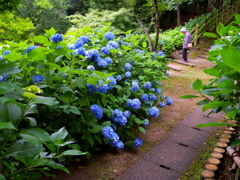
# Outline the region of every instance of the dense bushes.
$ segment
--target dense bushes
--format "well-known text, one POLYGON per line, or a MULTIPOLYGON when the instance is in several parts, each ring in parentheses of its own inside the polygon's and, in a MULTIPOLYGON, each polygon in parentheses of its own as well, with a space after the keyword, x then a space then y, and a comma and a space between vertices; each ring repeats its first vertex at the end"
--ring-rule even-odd
POLYGON ((173 103, 171 99, 162 94, 160 81, 166 77, 167 64, 168 60, 163 53, 149 53, 136 48, 139 39, 130 33, 124 37, 118 37, 110 31, 110 27, 97 31, 87 28, 63 36, 52 29, 46 31, 46 36, 35 36, 35 43, 41 44, 41 46, 30 45, 25 42, 11 44, 2 47, 3 54, 0 61, 1 68, 0 73, 0 104, 1 108, 0 115, 0 141, 2 172, 8 178, 18 178, 27 176, 34 170, 36 176, 47 175, 50 168, 60 169, 67 172, 66 168, 57 162, 63 162, 65 155, 84 155, 86 151, 95 151, 107 146, 119 149, 129 146, 139 147, 143 142, 138 138, 139 132, 146 133, 145 126, 151 123, 150 118, 160 116, 160 108, 173 103), (155 107, 160 101, 159 108, 155 107), (19 153, 18 149, 24 150, 19 153))

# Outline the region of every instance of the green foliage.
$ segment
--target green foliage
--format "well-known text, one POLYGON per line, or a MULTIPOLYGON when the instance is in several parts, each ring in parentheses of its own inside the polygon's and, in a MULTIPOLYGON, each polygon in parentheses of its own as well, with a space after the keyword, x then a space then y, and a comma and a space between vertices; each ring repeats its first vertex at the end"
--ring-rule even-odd
POLYGON ((71 24, 66 18, 66 11, 67 7, 68 7, 66 2, 62 0, 40 0, 42 1, 37 0, 31 1, 33 0, 22 0, 21 4, 18 7, 18 14, 19 16, 24 18, 28 18, 32 21, 36 28, 35 27, 34 33, 38 35, 38 34, 42 34, 44 33, 44 29, 49 29, 52 27, 56 29, 61 33, 65 33, 66 32, 68 28, 70 28, 71 24))
POLYGON ((94 29, 94 30, 98 30, 104 27, 106 23, 110 23, 114 28, 113 27, 113 32, 117 33, 117 34, 125 32, 129 30, 131 30, 134 32, 139 31, 139 26, 135 21, 132 14, 131 14, 129 10, 122 8, 121 10, 115 11, 103 10, 105 11, 94 10, 84 16, 79 14, 68 16, 68 18, 73 25, 68 31, 72 32, 85 27, 88 26, 94 29))
POLYGON ((17 41, 24 40, 28 37, 29 33, 31 33, 34 28, 34 26, 30 19, 28 18, 22 19, 24 18, 17 17, 12 13, 3 13, 5 14, 0 14, 0 41, 7 41, 5 40, 14 41, 12 40, 17 41))
POLYGON ((18 4, 19 4, 21 0, 0 0, 0 10, 1 14, 3 11, 5 14, 5 11, 10 11, 15 10, 18 4))
POLYGON ((141 99, 142 94, 156 95, 160 101, 167 101, 160 96, 161 80, 166 78, 168 58, 140 50, 146 48, 146 44, 141 42, 141 36, 134 35, 128 32, 125 37, 115 37, 111 42, 103 36, 111 29, 107 26, 96 31, 88 27, 64 35, 63 40, 53 41, 51 36, 56 35, 56 30, 52 28, 45 31, 45 35, 36 36, 33 43, 41 44, 41 46, 30 46, 26 41, 18 43, 12 42, 2 48, 0 78, 0 150, 0 162, 3 166, 2 173, 7 179, 23 179, 31 174, 33 178, 38 179, 42 176, 51 175, 48 171, 52 168, 69 172, 61 163, 69 155, 84 155, 86 151, 99 151, 112 141, 102 135, 102 129, 107 126, 116 126, 115 132, 125 146, 131 146, 140 133, 147 133, 143 125, 146 118, 151 118, 148 111, 157 103, 157 99, 146 102, 141 99), (117 109, 123 111, 130 111, 131 115, 127 120, 126 124, 122 125, 112 119, 112 112, 117 109), (137 98, 141 101, 141 108, 137 109, 126 107, 127 100, 137 98), (103 110, 103 118, 96 118, 90 109, 91 105, 99 105, 103 110), (91 40, 76 48, 76 42, 83 35, 88 36, 91 40), (125 64, 132 62, 131 77, 126 76, 125 64), (104 69, 98 61, 105 61, 107 57, 112 59, 112 63, 108 63, 104 69), (108 89, 106 93, 101 91, 91 91, 90 86, 98 89, 107 85, 108 89), (110 52, 109 54, 100 53, 101 47, 108 47, 110 52), (137 82, 140 88, 136 91, 131 90, 133 82, 137 82), (145 82, 152 82, 152 89, 144 89, 145 82), (109 42, 119 44, 118 48, 109 47, 109 42), (36 81, 36 74, 44 78, 40 81, 36 81), (93 49, 96 54, 92 60, 90 56, 93 49), (117 74, 122 77, 122 81, 116 81, 117 74), (94 71, 88 69, 88 65, 94 65, 94 71), (79 50, 85 50, 84 54, 79 55, 79 50), (159 93, 155 92, 158 87, 159 93), (73 144, 75 141, 79 145, 73 144), (10 51, 9 55, 6 50, 10 51))
MULTIPOLYGON (((198 105, 203 105, 202 110, 205 111, 211 109, 210 113, 217 113, 221 111, 225 112, 229 120, 235 120, 239 121, 240 117, 239 104, 240 106, 239 97, 239 89, 240 85, 239 81, 240 77, 239 61, 240 55, 239 51, 240 43, 239 29, 240 21, 239 22, 240 14, 235 15, 236 21, 233 22, 226 26, 220 23, 217 27, 217 34, 209 33, 205 33, 206 36, 215 37, 219 37, 215 42, 214 46, 212 46, 209 53, 209 57, 207 59, 216 65, 212 68, 208 69, 204 69, 205 73, 213 77, 209 83, 203 84, 200 80, 194 81, 192 88, 200 93, 204 100, 198 102, 198 105)), ((219 126, 220 124, 211 123, 206 125, 201 125, 201 127, 209 125, 219 126)), ((229 125, 228 123, 224 125, 229 125)))

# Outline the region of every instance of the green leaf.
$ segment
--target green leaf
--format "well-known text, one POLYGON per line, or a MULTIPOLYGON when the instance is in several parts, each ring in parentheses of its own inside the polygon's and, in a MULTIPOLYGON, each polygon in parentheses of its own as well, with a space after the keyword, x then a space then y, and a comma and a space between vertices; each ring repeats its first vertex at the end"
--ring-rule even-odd
POLYGON ((69 172, 67 168, 63 165, 58 163, 53 162, 55 161, 50 161, 47 165, 52 168, 54 169, 58 169, 63 171, 69 174, 69 172))
POLYGON ((232 141, 230 145, 233 149, 234 148, 240 145, 240 139, 236 139, 238 140, 234 140, 233 143, 232 141))
POLYGON ((146 132, 145 128, 141 127, 138 127, 139 131, 145 134, 146 132))
POLYGON ((37 122, 35 118, 31 117, 25 117, 25 118, 29 123, 30 126, 36 126, 37 124, 37 122))
POLYGON ((207 110, 207 109, 211 109, 220 107, 225 106, 233 105, 233 103, 232 102, 224 101, 213 101, 215 102, 211 102, 203 106, 202 111, 203 109, 203 112, 207 110))
POLYGON ((30 105, 27 110, 24 114, 25 116, 29 114, 37 114, 38 112, 37 107, 34 103, 34 105, 30 105))
POLYGON ((35 42, 36 42, 40 43, 44 45, 44 44, 49 42, 48 38, 42 35, 38 35, 40 36, 35 36, 34 38, 35 42))
POLYGON ((210 100, 204 100, 200 101, 196 104, 199 106, 205 105, 206 104, 210 102, 210 100))
POLYGON ((101 132, 102 128, 103 127, 99 125, 95 125, 92 129, 88 130, 90 131, 88 132, 95 133, 101 132))
POLYGON ((68 134, 67 129, 66 131, 65 127, 64 127, 60 129, 56 132, 51 135, 51 139, 55 142, 58 142, 64 139, 68 134))
POLYGON ((195 127, 210 127, 215 126, 213 127, 222 126, 233 126, 234 124, 221 123, 215 122, 209 122, 211 123, 200 124, 195 127))
POLYGON ((0 129, 15 129, 16 131, 16 129, 12 123, 10 122, 0 122, 0 129))
POLYGON ((81 78, 76 78, 75 81, 76 85, 80 88, 86 88, 86 83, 85 79, 81 78))
POLYGON ((70 111, 74 114, 80 115, 81 113, 79 109, 75 106, 71 106, 70 109, 70 111))
POLYGON ((33 128, 29 129, 26 129, 22 130, 19 134, 22 138, 31 143, 35 145, 40 145, 45 142, 51 141, 51 137, 50 136, 45 130, 38 128, 33 128))
POLYGON ((16 66, 16 63, 15 63, 5 63, 7 64, 2 64, 1 67, 0 71, 0 75, 11 74, 13 74, 18 73, 22 71, 23 70, 16 66))
POLYGON ((208 32, 207 32, 202 35, 204 36, 216 38, 218 38, 220 37, 216 34, 208 32))
POLYGON ((234 47, 227 47, 229 48, 224 48, 222 51, 221 56, 222 54, 222 58, 225 64, 235 70, 239 72, 240 72, 240 66, 236 65, 239 63, 240 55, 240 51, 234 47))
POLYGON ((61 155, 67 155, 74 156, 85 155, 86 153, 81 152, 83 151, 75 150, 68 150, 64 151, 61 155))
POLYGON ((98 84, 99 78, 88 77, 90 78, 87 79, 87 83, 92 84, 90 85, 96 86, 98 84))
POLYGON ((11 92, 15 90, 14 89, 12 85, 13 84, 11 84, 7 82, 1 82, 0 90, 0 94, 6 94, 11 92))
POLYGON ((11 157, 19 157, 26 158, 30 157, 32 158, 39 154, 43 149, 41 146, 36 146, 28 142, 21 140, 20 140, 16 142, 8 148, 4 155, 4 157, 8 158, 11 157))
POLYGON ((50 30, 45 30, 47 37, 49 37, 49 38, 56 33, 56 30, 53 28, 48 29, 50 30))
POLYGON ((201 89, 203 89, 201 88, 205 85, 203 85, 201 80, 197 79, 196 81, 191 84, 191 88, 195 90, 195 91, 199 91, 201 89))
POLYGON ((4 176, 0 173, 0 180, 6 180, 4 176))
POLYGON ((32 100, 32 103, 39 104, 43 104, 51 106, 59 104, 58 103, 58 101, 54 98, 49 97, 37 96, 36 98, 32 100))
POLYGON ((8 121, 15 122, 20 119, 22 115, 22 111, 20 107, 17 105, 13 103, 6 103, 5 106, 6 104, 8 115, 8 121))
POLYGON ((185 95, 178 98, 183 99, 189 99, 198 97, 200 96, 192 95, 185 95))

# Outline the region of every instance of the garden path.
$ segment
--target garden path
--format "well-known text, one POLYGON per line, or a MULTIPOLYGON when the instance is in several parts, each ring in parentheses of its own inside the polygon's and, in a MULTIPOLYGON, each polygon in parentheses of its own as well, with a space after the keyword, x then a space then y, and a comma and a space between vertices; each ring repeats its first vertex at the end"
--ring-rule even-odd
MULTIPOLYGON (((190 166, 192 162, 196 157, 198 151, 202 147, 206 140, 217 128, 214 127, 196 128, 197 125, 209 122, 214 122, 223 119, 223 113, 213 114, 206 118, 207 112, 202 112, 201 107, 197 107, 191 112, 170 131, 159 144, 158 144, 148 153, 141 159, 131 168, 127 172, 121 176, 120 180, 176 180, 180 179, 180 175, 190 166)), ((213 66, 213 64, 206 60, 208 50, 211 44, 209 44, 203 43, 199 45, 200 49, 196 56, 196 49, 192 51, 189 55, 191 58, 187 64, 181 62, 181 57, 180 53, 175 53, 174 57, 177 58, 169 64, 170 72, 169 70, 170 76, 188 76, 187 72, 190 68, 194 67, 199 69, 207 68, 213 66)))

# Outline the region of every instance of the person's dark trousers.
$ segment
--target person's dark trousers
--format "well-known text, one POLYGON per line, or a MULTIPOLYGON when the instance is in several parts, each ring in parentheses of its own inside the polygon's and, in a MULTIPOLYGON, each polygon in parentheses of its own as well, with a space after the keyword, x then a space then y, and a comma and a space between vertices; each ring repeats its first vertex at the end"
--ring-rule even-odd
POLYGON ((182 56, 184 61, 188 61, 187 58, 187 48, 183 48, 182 52, 182 56))

